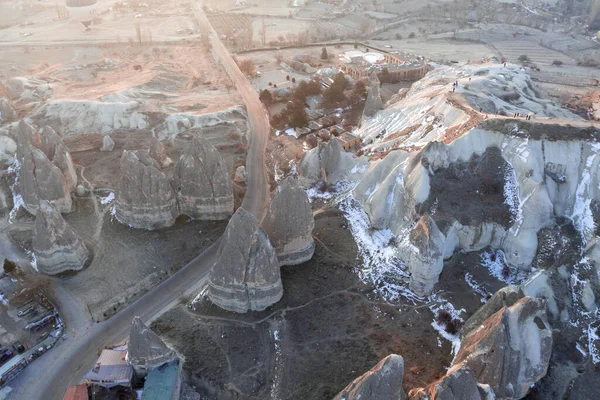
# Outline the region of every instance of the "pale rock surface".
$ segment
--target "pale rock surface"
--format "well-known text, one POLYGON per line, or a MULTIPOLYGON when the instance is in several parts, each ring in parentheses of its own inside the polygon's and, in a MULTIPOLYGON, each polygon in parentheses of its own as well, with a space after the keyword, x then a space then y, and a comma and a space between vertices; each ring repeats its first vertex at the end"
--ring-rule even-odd
POLYGON ((240 165, 236 170, 234 179, 235 183, 239 184, 240 185, 246 185, 247 177, 247 173, 246 169, 244 165, 240 165))
POLYGON ((521 399, 528 393, 532 385, 546 375, 552 350, 552 330, 547 320, 544 301, 524 296, 510 307, 504 307, 484 321, 481 327, 470 332, 461 339, 461 347, 455 359, 452 369, 465 366, 472 370, 478 382, 489 385, 498 399, 521 399))
POLYGON ((68 271, 79 271, 84 267, 89 255, 88 251, 79 235, 70 227, 62 217, 60 211, 49 202, 41 199, 36 216, 33 239, 33 252, 36 256, 37 266, 39 271, 49 275, 53 275, 68 271))
POLYGON ((172 161, 167 155, 166 150, 163 144, 156 137, 152 137, 150 144, 149 150, 151 157, 157 161, 161 167, 167 167, 171 165, 172 161))
POLYGON ((0 97, 0 125, 6 123, 13 121, 17 116, 14 110, 14 109, 10 103, 6 98, 2 97, 0 97))
POLYGON ((115 146, 115 142, 113 140, 110 136, 111 135, 104 135, 101 148, 100 150, 103 152, 109 152, 113 150, 115 146))
POLYGON ((376 72, 372 72, 368 79, 367 90, 367 98, 365 102, 363 114, 363 120, 374 116, 379 110, 383 108, 383 103, 380 92, 380 82, 377 76, 376 72))
POLYGON ((488 385, 481 385, 477 382, 473 373, 469 368, 463 366, 449 371, 448 374, 438 381, 433 383, 425 388, 417 388, 410 391, 408 396, 410 400, 496 400, 493 391, 488 385))
POLYGON ((505 307, 509 307, 525 296, 523 292, 519 286, 509 285, 499 290, 482 306, 466 321, 461 330, 461 337, 467 336, 470 333, 482 326, 483 323, 490 317, 505 307))
POLYGON ((172 361, 178 358, 177 353, 166 345, 158 335, 148 328, 143 322, 139 316, 133 318, 128 346, 128 361, 133 367, 136 372, 143 375, 150 369, 157 368, 164 364, 172 361))
POLYGON ((402 386, 403 382, 404 368, 404 361, 402 357, 398 355, 392 354, 381 360, 377 365, 367 372, 353 381, 336 396, 333 400, 379 400, 383 399, 404 400, 407 398, 402 386))
POLYGON ((49 200, 61 213, 70 212, 72 207, 72 201, 69 188, 64 176, 61 170, 49 160, 45 153, 37 148, 28 147, 24 152, 19 175, 18 190, 23 200, 25 207, 31 214, 35 215, 41 200, 49 200))
MULTIPOLYGON (((512 216, 510 220, 495 222, 478 221, 472 224, 462 224, 457 221, 451 221, 440 229, 445 238, 442 245, 444 258, 449 258, 456 250, 475 251, 491 246, 504 252, 508 265, 515 271, 529 272, 538 246, 538 231, 555 225, 555 215, 570 218, 586 240, 592 240, 594 228, 589 203, 600 200, 600 145, 587 139, 584 133, 574 128, 530 124, 488 120, 449 144, 431 142, 420 151, 409 154, 401 150, 390 152, 384 159, 373 163, 353 191, 354 197, 362 204, 374 228, 390 229, 401 241, 412 228, 413 222, 421 217, 417 210, 430 196, 433 176, 444 168, 453 168, 457 162, 466 162, 474 156, 482 156, 492 148, 508 166, 503 185, 504 202, 510 209, 512 216), (561 177, 558 181, 548 175, 549 169, 561 177)), ((437 221, 435 211, 431 217, 437 221)))
POLYGON ((58 134, 50 127, 46 126, 40 131, 41 143, 41 150, 45 153, 49 160, 61 170, 64 176, 69 192, 73 190, 77 182, 77 175, 69 151, 58 134))
POLYGON ((312 235, 314 227, 314 219, 311 206, 306 192, 301 188, 296 178, 289 176, 278 186, 277 191, 271 202, 269 209, 263 223, 263 227, 269 238, 276 252, 281 265, 293 265, 300 264, 311 259, 314 252, 314 241, 312 235))
POLYGON ((431 293, 443 268, 444 235, 442 234, 429 214, 424 214, 399 247, 399 252, 407 264, 411 275, 409 286, 412 291, 419 296, 425 296, 431 293))
POLYGON ((176 195, 172 188, 166 175, 161 171, 159 166, 146 150, 131 151, 125 150, 121 158, 120 167, 120 174, 116 192, 115 215, 119 221, 135 228, 154 229, 171 226, 179 214, 176 195))
POLYGON ((319 146, 306 152, 301 161, 299 167, 302 176, 312 183, 321 180, 334 185, 344 180, 351 180, 357 178, 366 167, 368 160, 366 157, 357 157, 344 151, 344 150, 336 138, 332 137, 330 141, 326 144, 320 143, 319 146))
POLYGON ((17 148, 17 144, 10 136, 0 135, 0 166, 8 166, 14 163, 14 158, 17 148))
POLYGON ((283 294, 279 265, 276 253, 263 229, 258 226, 258 222, 254 216, 240 207, 231 218, 221 241, 217 259, 210 272, 208 284, 208 297, 216 305, 226 310, 241 313, 249 311, 261 311, 280 300, 283 294))
POLYGON ((233 187, 226 164, 218 150, 212 145, 196 136, 192 140, 176 164, 174 178, 174 184, 178 191, 178 200, 181 213, 196 219, 211 220, 218 220, 228 218, 233 212, 233 187))

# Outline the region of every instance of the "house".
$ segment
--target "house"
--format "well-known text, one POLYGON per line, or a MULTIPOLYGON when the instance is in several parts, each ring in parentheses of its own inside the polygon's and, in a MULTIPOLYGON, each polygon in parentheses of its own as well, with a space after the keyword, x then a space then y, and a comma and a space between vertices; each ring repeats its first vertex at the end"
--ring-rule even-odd
POLYGON ((128 388, 132 386, 133 371, 133 367, 126 362, 127 350, 114 350, 104 349, 97 361, 95 366, 83 377, 84 382, 106 388, 108 389, 119 386, 128 388))
POLYGON ((143 400, 178 400, 180 396, 182 380, 180 375, 181 365, 179 359, 171 362, 164 364, 157 368, 154 368, 148 371, 141 398, 143 400))
POLYGON ((358 137, 346 131, 343 131, 337 138, 339 142, 344 149, 346 151, 360 143, 360 137, 358 137))
POLYGON ((89 400, 88 393, 88 387, 84 384, 79 384, 81 385, 70 386, 65 393, 63 400, 89 400))

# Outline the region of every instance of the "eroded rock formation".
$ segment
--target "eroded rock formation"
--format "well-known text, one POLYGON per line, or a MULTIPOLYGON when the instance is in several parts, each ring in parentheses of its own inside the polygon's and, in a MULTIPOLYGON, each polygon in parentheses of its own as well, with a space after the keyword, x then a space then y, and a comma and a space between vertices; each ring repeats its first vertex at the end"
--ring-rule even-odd
POLYGON ((207 220, 216 220, 228 218, 233 212, 233 188, 227 167, 218 150, 212 145, 196 136, 192 140, 177 163, 174 178, 175 186, 178 190, 178 197, 180 212, 193 218, 207 220))
POLYGON ((294 265, 302 263, 311 259, 314 252, 314 241, 311 233, 314 228, 314 219, 311 206, 308 197, 305 192, 300 186, 296 178, 289 176, 279 186, 276 193, 271 202, 269 210, 263 222, 263 227, 277 253, 278 258, 281 265, 294 265))
POLYGON ((172 361, 179 357, 177 353, 168 347, 157 334, 150 330, 143 322, 139 316, 135 316, 133 320, 130 332, 130 338, 128 346, 128 360, 138 374, 144 375, 150 369, 157 368, 164 364, 172 361))
POLYGON ((49 160, 60 169, 64 176, 68 191, 72 192, 77 182, 77 175, 69 152, 59 135, 50 127, 46 126, 40 131, 41 143, 41 150, 45 153, 49 160))
POLYGON ((483 385, 478 383, 472 371, 468 368, 463 366, 457 369, 454 369, 438 381, 433 383, 425 388, 417 388, 410 391, 408 396, 410 400, 496 400, 493 391, 488 385, 483 385))
POLYGON ((100 150, 103 152, 109 152, 113 150, 115 146, 115 142, 113 140, 110 136, 111 135, 104 135, 102 145, 100 150))
POLYGON ((37 148, 28 147, 24 150, 24 154, 19 172, 18 190, 21 196, 26 209, 35 216, 41 199, 49 201, 62 213, 71 211, 72 205, 72 201, 67 183, 61 170, 49 160, 45 153, 37 148))
POLYGON ((326 145, 322 143, 317 147, 306 152, 303 157, 299 166, 302 176, 312 182, 320 180, 334 185, 344 180, 350 179, 355 176, 364 169, 368 160, 363 157, 358 157, 346 152, 334 136, 326 145))
POLYGON ((8 100, 9 99, 3 98, 5 97, 0 97, 0 124, 8 123, 9 122, 13 121, 16 117, 17 116, 14 109, 8 100))
POLYGON ((35 216, 40 200, 47 200, 54 204, 61 213, 71 211, 72 201, 70 194, 77 180, 75 170, 68 150, 56 132, 47 126, 40 132, 21 120, 13 134, 16 138, 17 146, 16 155, 18 162, 18 179, 17 192, 21 195, 25 208, 35 216))
POLYGON ((120 174, 116 194, 115 213, 118 220, 135 228, 154 229, 171 226, 179 214, 176 195, 171 186, 167 177, 160 169, 159 165, 149 154, 147 150, 130 151, 126 150, 122 156, 120 164, 120 174))
POLYGON ((372 369, 356 379, 340 392, 333 400, 375 400, 386 399, 403 400, 407 398, 402 386, 404 373, 404 362, 403 357, 393 354, 383 359, 372 369))
POLYGON ((77 271, 83 268, 88 258, 89 254, 83 242, 79 236, 66 222, 62 217, 60 212, 51 202, 41 199, 36 216, 33 240, 33 252, 35 255, 39 271, 49 275, 53 275, 67 271, 77 271))
POLYGON ((461 341, 461 347, 454 362, 454 366, 465 366, 472 370, 478 382, 489 385, 498 398, 507 399, 519 399, 524 397, 529 391, 532 385, 546 375, 552 351, 552 330, 547 320, 544 301, 527 297, 523 297, 512 305, 503 308, 488 318, 477 328, 466 334, 461 341))
POLYGON ((254 216, 240 207, 230 220, 222 239, 218 254, 218 258, 210 272, 208 288, 208 297, 213 303, 226 310, 243 313, 249 310, 261 311, 280 300, 283 294, 283 290, 277 256, 264 230, 258 226, 258 222, 254 216))
POLYGON ((443 257, 444 235, 441 233, 436 224, 429 214, 425 214, 411 231, 406 240, 401 243, 399 251, 403 258, 407 262, 411 274, 409 287, 416 294, 420 296, 426 296, 431 292, 443 268, 443 257))
POLYGON ((367 98, 365 102, 363 114, 363 119, 372 117, 383 107, 383 103, 380 92, 380 82, 375 71, 369 77, 367 87, 367 98))

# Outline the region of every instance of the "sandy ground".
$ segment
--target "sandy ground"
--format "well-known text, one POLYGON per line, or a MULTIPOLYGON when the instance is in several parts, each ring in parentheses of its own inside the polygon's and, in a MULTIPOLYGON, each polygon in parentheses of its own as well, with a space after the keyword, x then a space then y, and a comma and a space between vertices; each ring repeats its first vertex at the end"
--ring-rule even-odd
POLYGON ((299 266, 281 268, 285 294, 281 301, 263 312, 254 312, 241 315, 220 310, 205 299, 194 305, 195 310, 180 306, 168 312, 153 324, 153 328, 185 357, 184 372, 200 392, 209 398, 228 399, 232 398, 263 399, 272 395, 280 399, 329 399, 357 376, 368 370, 382 358, 391 353, 403 354, 406 365, 404 381, 406 389, 429 382, 445 372, 444 368, 451 360, 448 342, 438 347, 437 334, 429 324, 432 318, 430 310, 407 305, 390 306, 372 293, 372 289, 359 281, 353 269, 356 257, 356 246, 340 211, 331 210, 317 215, 315 233, 318 238, 316 253, 312 260, 299 266))

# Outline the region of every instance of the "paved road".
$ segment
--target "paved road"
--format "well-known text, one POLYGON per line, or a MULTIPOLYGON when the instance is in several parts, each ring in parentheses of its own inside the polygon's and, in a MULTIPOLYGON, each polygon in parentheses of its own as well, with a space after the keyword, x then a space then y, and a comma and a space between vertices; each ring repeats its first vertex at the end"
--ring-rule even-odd
MULTIPOLYGON (((182 297, 197 294, 205 284, 209 269, 215 261, 219 240, 203 253, 175 274, 138 300, 106 321, 90 325, 81 314, 85 312, 80 306, 68 300, 58 306, 67 324, 68 339, 37 360, 9 385, 15 389, 10 398, 28 400, 61 400, 68 386, 79 382, 84 374, 92 367, 97 357, 97 351, 104 346, 122 341, 128 337, 131 322, 134 316, 139 316, 146 322, 151 321, 180 302, 182 297)), ((270 131, 268 116, 257 95, 213 30, 204 14, 198 5, 195 11, 198 22, 208 27, 211 32, 211 43, 214 56, 225 69, 240 93, 246 105, 252 134, 247 160, 248 190, 241 206, 251 212, 260 220, 264 219, 269 200, 268 180, 264 160, 264 154, 270 131)))

